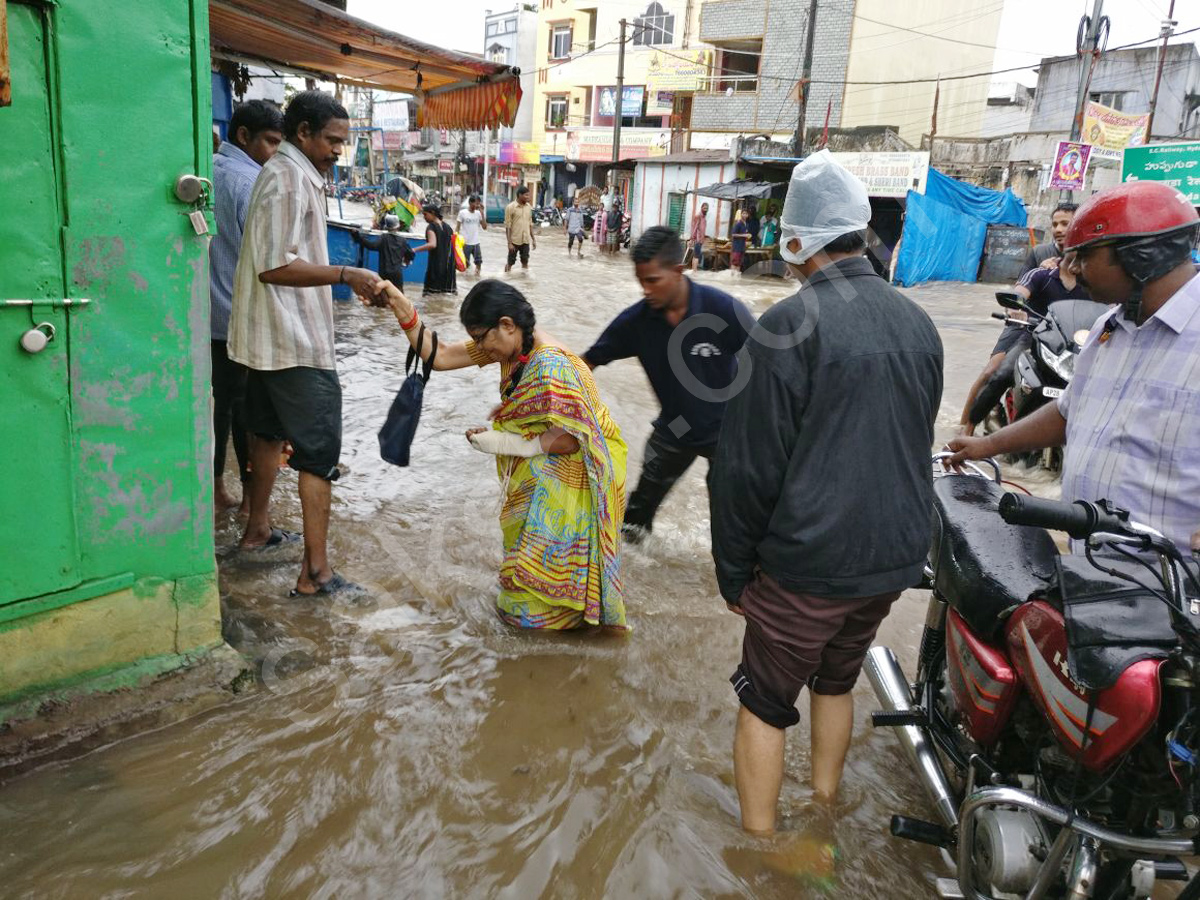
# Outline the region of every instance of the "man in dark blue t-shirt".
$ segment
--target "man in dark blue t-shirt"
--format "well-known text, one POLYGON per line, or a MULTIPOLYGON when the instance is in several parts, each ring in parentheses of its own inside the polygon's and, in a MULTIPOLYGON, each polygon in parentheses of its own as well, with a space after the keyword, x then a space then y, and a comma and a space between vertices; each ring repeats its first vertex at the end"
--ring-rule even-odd
POLYGON ((665 496, 699 455, 710 461, 715 451, 725 404, 737 375, 736 357, 755 321, 751 312, 739 301, 718 289, 697 284, 684 275, 683 245, 678 235, 668 227, 654 226, 641 235, 632 252, 636 275, 646 297, 622 312, 582 357, 592 369, 616 360, 637 356, 662 407, 646 447, 641 475, 627 506, 622 533, 631 543, 638 543, 651 531, 654 517, 665 496))

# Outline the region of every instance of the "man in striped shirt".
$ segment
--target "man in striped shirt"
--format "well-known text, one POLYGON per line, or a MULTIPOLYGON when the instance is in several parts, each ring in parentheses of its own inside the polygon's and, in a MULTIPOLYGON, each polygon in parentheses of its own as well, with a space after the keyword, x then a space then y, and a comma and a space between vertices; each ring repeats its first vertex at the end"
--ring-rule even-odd
POLYGON ((289 465, 298 471, 304 535, 304 561, 294 595, 332 594, 357 588, 332 570, 326 555, 332 481, 337 478, 341 443, 341 390, 335 367, 332 285, 345 283, 361 296, 373 296, 381 280, 373 270, 328 265, 324 176, 337 161, 349 135, 348 112, 328 94, 310 90, 294 96, 284 115, 284 140, 278 153, 263 167, 253 190, 235 277, 228 347, 230 358, 249 368, 246 392, 247 427, 258 437, 253 449, 250 518, 241 544, 248 547, 269 538, 268 504, 284 439, 293 445, 289 465))
POLYGON ((1065 249, 1077 253, 1072 271, 1096 301, 1120 304, 1096 323, 1079 356, 1073 381, 1058 401, 987 437, 958 437, 948 445, 957 452, 952 463, 1064 444, 1063 500, 1107 500, 1130 512, 1131 519, 1159 530, 1184 552, 1200 548, 1200 281, 1190 257, 1200 220, 1186 197, 1163 183, 1131 182, 1096 195, 1080 207, 1066 237, 1065 249))

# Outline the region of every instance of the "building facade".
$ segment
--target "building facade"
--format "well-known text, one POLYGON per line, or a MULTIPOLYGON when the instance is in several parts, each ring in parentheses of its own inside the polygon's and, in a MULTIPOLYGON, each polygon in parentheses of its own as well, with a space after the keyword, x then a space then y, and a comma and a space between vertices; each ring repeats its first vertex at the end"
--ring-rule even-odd
POLYGON ((596 0, 541 0, 538 15, 535 88, 532 96, 533 141, 548 178, 550 191, 567 198, 580 186, 616 179, 627 197, 632 176, 632 160, 670 153, 673 134, 682 135, 691 94, 708 65, 705 49, 698 43, 700 4, 683 0, 649 0, 645 3, 607 3, 596 0), (624 67, 624 90, 619 98, 616 91, 620 20, 627 21, 624 67), (621 117, 621 137, 617 157, 626 163, 612 173, 614 116, 621 117))
MULTIPOLYGON (((1200 136, 1200 57, 1193 43, 1167 46, 1151 138, 1164 139, 1186 139, 1200 136)), ((1160 49, 1151 47, 1109 51, 1101 56, 1092 74, 1088 99, 1123 113, 1140 114, 1148 111, 1160 49)), ((1039 67, 1039 76, 1029 130, 1035 132, 1070 132, 1076 110, 1080 70, 1078 60, 1071 56, 1044 59, 1039 67)))
POLYGON ((513 126, 501 128, 495 138, 502 142, 531 141, 533 136, 534 109, 533 98, 535 81, 536 45, 538 29, 538 15, 536 6, 527 3, 516 5, 513 9, 499 12, 490 12, 485 18, 483 46, 483 55, 491 61, 519 67, 521 72, 520 82, 524 97, 513 126))
MULTIPOLYGON (((803 75, 803 61, 808 29, 809 0, 708 0, 701 4, 700 39, 714 47, 712 71, 702 90, 695 95, 691 112, 692 148, 729 147, 732 135, 760 133, 788 142, 796 128, 799 110, 796 87, 803 75)), ((848 64, 854 0, 822 0, 815 22, 812 80, 806 115, 807 125, 822 125, 829 108, 831 126, 840 124, 844 81, 848 64)))

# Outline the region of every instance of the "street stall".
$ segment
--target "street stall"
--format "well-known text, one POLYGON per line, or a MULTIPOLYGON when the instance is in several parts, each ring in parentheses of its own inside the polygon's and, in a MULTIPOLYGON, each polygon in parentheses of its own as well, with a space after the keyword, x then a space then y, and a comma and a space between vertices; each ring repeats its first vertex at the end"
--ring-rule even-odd
MULTIPOLYGON (((787 182, 770 182, 747 178, 740 178, 729 182, 712 184, 694 191, 698 196, 730 202, 735 211, 741 203, 749 200, 776 199, 781 206, 787 187, 787 182)), ((713 270, 729 269, 732 245, 728 237, 712 239, 705 247, 705 257, 711 260, 713 270)), ((767 248, 747 246, 745 253, 747 268, 777 258, 778 247, 767 248)), ((726 231, 732 228, 734 215, 731 215, 726 231)))

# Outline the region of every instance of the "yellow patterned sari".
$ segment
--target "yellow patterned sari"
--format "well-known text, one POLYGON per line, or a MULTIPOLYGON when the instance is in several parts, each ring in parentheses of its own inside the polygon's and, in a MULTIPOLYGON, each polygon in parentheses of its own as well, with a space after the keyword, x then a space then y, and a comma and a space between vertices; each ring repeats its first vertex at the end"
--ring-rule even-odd
MULTIPOLYGON (((515 627, 559 630, 598 625, 627 629, 620 572, 619 529, 623 518, 627 448, 600 397, 590 370, 579 358, 561 348, 544 345, 533 352, 514 391, 502 400, 492 427, 531 438, 557 426, 576 439, 581 449, 571 454, 544 454, 531 458, 497 457, 498 474, 506 487, 501 517, 504 551, 497 604, 500 616, 515 627)), ((481 364, 488 361, 479 349, 467 344, 473 358, 481 364)), ((512 366, 502 366, 502 389, 507 385, 512 366)))

